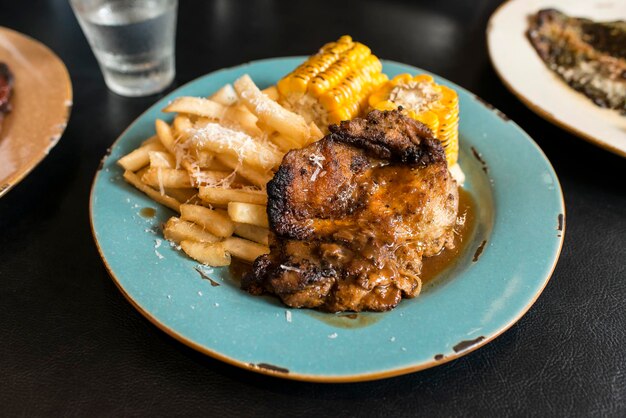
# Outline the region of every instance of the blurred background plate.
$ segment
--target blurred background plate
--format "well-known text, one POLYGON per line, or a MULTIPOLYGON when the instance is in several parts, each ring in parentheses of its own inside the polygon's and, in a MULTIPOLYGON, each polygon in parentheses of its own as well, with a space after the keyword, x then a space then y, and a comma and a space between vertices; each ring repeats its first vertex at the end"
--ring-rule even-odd
POLYGON ((0 196, 5 194, 28 174, 49 152, 58 142, 65 128, 70 115, 72 104, 72 88, 69 75, 63 62, 46 46, 31 38, 7 28, 0 27, 0 62, 6 62, 14 76, 14 87, 11 102, 12 110, 5 118, 0 129, 0 196))
MULTIPOLYGON (((273 297, 254 297, 239 289, 236 270, 215 267, 207 273, 219 287, 202 278, 196 270, 198 264, 163 241, 161 226, 173 213, 124 182, 121 169, 115 162, 154 133, 155 118, 171 120, 172 114, 162 114, 161 109, 176 96, 206 96, 246 73, 262 88, 271 85, 302 62, 303 58, 278 58, 258 61, 208 74, 167 95, 144 113, 117 140, 95 177, 90 201, 92 229, 100 253, 111 276, 126 298, 147 318, 165 332, 193 348, 228 363, 254 371, 290 379, 330 382, 373 380, 428 368, 457 358, 489 342, 514 324, 533 304, 549 280, 561 250, 564 228, 564 205, 559 182, 549 162, 535 143, 513 122, 464 89, 438 77, 436 81, 458 90, 460 105, 460 163, 467 177, 465 186, 477 204, 475 227, 465 239, 467 244, 453 264, 415 299, 402 301, 396 309, 385 313, 361 313, 349 316, 321 313, 306 309, 289 309, 273 297), (156 216, 146 218, 146 208, 156 209, 156 216)), ((383 60, 383 71, 391 77, 404 72, 423 73, 419 68, 383 60)))
POLYGON ((584 95, 574 90, 546 66, 537 53, 526 36, 529 16, 544 8, 554 8, 573 17, 583 17, 598 21, 626 20, 626 1, 622 0, 510 0, 497 9, 490 19, 487 29, 488 48, 490 57, 498 74, 507 88, 535 113, 552 123, 596 145, 622 156, 626 158, 626 117, 621 115, 617 111, 600 108, 584 95))

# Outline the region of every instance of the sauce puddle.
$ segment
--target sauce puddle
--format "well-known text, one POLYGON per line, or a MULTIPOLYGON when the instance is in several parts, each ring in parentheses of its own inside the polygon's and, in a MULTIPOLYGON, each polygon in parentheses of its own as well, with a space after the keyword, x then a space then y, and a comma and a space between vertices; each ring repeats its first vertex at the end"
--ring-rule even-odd
POLYGON ((239 286, 244 275, 247 273, 252 271, 252 264, 241 261, 233 258, 231 263, 229 267, 229 273, 232 280, 239 286))
POLYGON ((458 220, 464 218, 464 222, 455 228, 454 245, 454 249, 446 249, 437 255, 423 258, 423 264, 420 276, 423 286, 432 282, 444 271, 455 264, 458 259, 459 255, 463 253, 471 239, 471 235, 476 222, 476 208, 474 200, 469 192, 459 187, 459 201, 458 220))
POLYGON ((145 218, 153 218, 156 214, 156 209, 149 207, 145 207, 141 209, 139 213, 140 215, 141 216, 145 218))

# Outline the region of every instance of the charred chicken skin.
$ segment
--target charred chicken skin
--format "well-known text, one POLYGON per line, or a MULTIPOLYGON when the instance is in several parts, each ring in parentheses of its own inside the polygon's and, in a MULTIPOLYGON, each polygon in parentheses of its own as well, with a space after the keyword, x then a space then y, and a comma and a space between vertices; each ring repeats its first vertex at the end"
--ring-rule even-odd
POLYGON ((291 151, 285 156, 277 173, 268 184, 268 214, 270 222, 270 254, 256 258, 252 272, 243 278, 241 286, 252 294, 273 293, 289 306, 312 308, 333 312, 344 311, 385 311, 393 308, 405 297, 415 297, 421 290, 420 271, 423 257, 436 255, 445 247, 451 247, 458 208, 458 192, 456 183, 449 173, 443 148, 426 126, 395 111, 373 111, 364 119, 359 118, 330 126, 330 134, 305 148, 291 151))

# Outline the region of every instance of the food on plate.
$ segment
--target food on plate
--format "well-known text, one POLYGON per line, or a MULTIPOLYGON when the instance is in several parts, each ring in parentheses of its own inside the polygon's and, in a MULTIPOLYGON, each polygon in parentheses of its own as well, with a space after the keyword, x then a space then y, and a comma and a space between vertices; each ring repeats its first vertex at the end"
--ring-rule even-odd
POLYGON ((381 110, 392 110, 400 107, 406 115, 427 125, 441 142, 444 148, 449 167, 455 166, 458 158, 458 128, 459 114, 458 97, 455 91, 443 85, 438 85, 430 75, 420 75, 400 74, 382 85, 369 96, 369 104, 371 108, 381 110))
POLYGON ((314 122, 325 129, 329 124, 351 119, 366 110, 368 96, 376 87, 387 80, 387 76, 382 73, 382 64, 368 47, 358 42, 354 42, 350 36, 343 36, 335 42, 328 43, 321 48, 318 53, 310 57, 293 71, 281 79, 277 84, 278 91, 280 95, 279 102, 289 109, 303 116, 307 122, 314 122))
POLYGON ((150 197, 180 214, 169 219, 163 227, 164 237, 194 260, 210 266, 229 266, 234 258, 253 264, 252 271, 242 279, 242 288, 254 294, 269 293, 277 295, 289 306, 315 308, 327 311, 382 311, 394 308, 403 297, 412 298, 421 292, 423 259, 455 247, 459 191, 463 176, 458 163, 458 99, 456 91, 436 83, 431 76, 402 74, 388 81, 380 62, 367 47, 345 36, 327 45, 275 85, 261 90, 247 74, 221 88, 208 97, 179 97, 169 103, 162 111, 176 114, 170 122, 155 120, 155 135, 117 161, 125 170, 123 179, 150 197))
POLYGON ((626 115, 626 21, 608 22, 597 22, 587 19, 571 17, 554 9, 544 9, 531 16, 529 20, 528 38, 546 65, 574 89, 584 94, 598 106, 617 110, 626 115))
POLYGON ((233 257, 250 263, 260 255, 269 252, 266 185, 281 162, 284 154, 289 149, 302 147, 322 137, 320 129, 300 116, 282 107, 272 97, 277 98, 275 87, 262 91, 245 74, 232 85, 228 84, 208 98, 180 97, 168 104, 164 111, 177 113, 171 124, 157 118, 155 122, 156 135, 143 142, 141 146, 118 160, 118 164, 125 169, 124 179, 143 193, 180 214, 169 219, 163 227, 164 236, 192 258, 204 264, 215 266, 229 265, 233 257))
POLYGON ((448 169, 444 149, 427 126, 402 114, 400 110, 386 111, 373 110, 365 119, 357 118, 330 127, 330 134, 307 147, 287 153, 275 176, 268 184, 268 211, 270 226, 270 254, 261 256, 255 261, 252 273, 244 277, 242 287, 253 294, 276 293, 288 306, 317 308, 327 311, 385 311, 395 307, 403 297, 413 297, 419 294, 421 287, 420 273, 422 258, 438 254, 446 247, 452 246, 458 207, 458 188, 448 169))
POLYGON ((10 70, 7 64, 0 62, 0 131, 1 129, 1 125, 5 114, 7 114, 11 109, 10 100, 12 95, 13 85, 13 75, 10 70))

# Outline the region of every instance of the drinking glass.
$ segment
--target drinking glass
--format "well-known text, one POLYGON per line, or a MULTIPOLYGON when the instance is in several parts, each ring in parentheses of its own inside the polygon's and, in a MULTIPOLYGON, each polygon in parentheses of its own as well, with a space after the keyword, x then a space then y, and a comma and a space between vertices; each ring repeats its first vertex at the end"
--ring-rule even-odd
POLYGON ((83 31, 97 59, 108 88, 118 94, 125 96, 144 96, 162 91, 171 83, 175 75, 175 64, 174 49, 177 9, 177 0, 69 0, 83 31))

